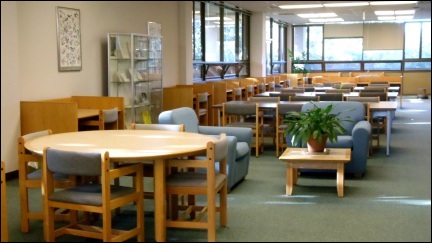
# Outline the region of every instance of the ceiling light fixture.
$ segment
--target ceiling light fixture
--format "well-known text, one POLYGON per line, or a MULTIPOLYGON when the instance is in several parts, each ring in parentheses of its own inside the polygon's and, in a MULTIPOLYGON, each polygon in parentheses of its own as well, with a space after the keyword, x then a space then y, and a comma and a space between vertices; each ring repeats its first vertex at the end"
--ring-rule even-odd
POLYGON ((284 9, 297 9, 312 8, 316 8, 325 7, 321 4, 306 4, 304 5, 280 5, 279 8, 284 9))
POLYGON ((316 22, 314 23, 319 22, 341 22, 345 21, 341 18, 317 18, 315 19, 309 19, 310 22, 316 22))
POLYGON ((370 5, 391 5, 408 4, 415 4, 419 1, 378 1, 376 2, 370 2, 370 5))
POLYGON ((305 18, 319 18, 332 17, 336 17, 338 16, 334 13, 318 13, 316 14, 297 14, 298 17, 305 18))
POLYGON ((326 7, 341 7, 358 6, 368 6, 369 4, 369 2, 353 2, 351 3, 330 3, 322 4, 326 7))

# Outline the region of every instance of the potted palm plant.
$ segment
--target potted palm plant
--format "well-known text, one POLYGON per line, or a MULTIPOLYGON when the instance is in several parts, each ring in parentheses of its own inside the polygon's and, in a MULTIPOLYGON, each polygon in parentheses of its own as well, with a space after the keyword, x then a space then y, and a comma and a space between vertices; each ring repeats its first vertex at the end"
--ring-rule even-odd
POLYGON ((317 106, 314 102, 310 102, 313 103, 313 108, 302 112, 295 111, 289 112, 284 116, 284 121, 287 125, 284 131, 285 135, 292 135, 292 139, 291 141, 293 145, 297 144, 300 142, 303 147, 307 143, 309 152, 322 152, 324 151, 327 139, 332 143, 337 142, 339 133, 340 134, 346 133, 346 129, 342 126, 342 122, 345 121, 353 122, 352 120, 341 116, 342 112, 332 113, 335 105, 331 104, 322 108, 317 106))

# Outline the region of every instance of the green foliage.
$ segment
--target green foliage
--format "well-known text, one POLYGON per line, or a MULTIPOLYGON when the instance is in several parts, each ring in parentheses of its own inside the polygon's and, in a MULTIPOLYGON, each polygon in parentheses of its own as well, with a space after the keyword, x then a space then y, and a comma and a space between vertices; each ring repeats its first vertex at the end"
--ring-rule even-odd
POLYGON ((301 54, 302 54, 301 58, 299 57, 294 57, 294 52, 288 49, 288 51, 287 49, 288 55, 292 62, 292 73, 301 73, 305 74, 310 72, 311 71, 306 68, 305 67, 307 59, 307 54, 304 50, 301 54), (294 64, 302 64, 303 67, 299 67, 294 64))
POLYGON ((284 118, 284 122, 287 126, 284 131, 285 135, 292 134, 292 144, 297 144, 300 140, 303 147, 311 136, 319 141, 322 141, 322 136, 326 134, 331 143, 337 142, 338 138, 337 139, 338 134, 342 134, 346 132, 345 128, 340 124, 344 121, 353 122, 349 117, 341 117, 340 115, 342 112, 330 114, 334 107, 333 104, 323 108, 318 107, 315 103, 311 101, 314 107, 304 112, 297 112, 293 111, 286 114, 284 118))

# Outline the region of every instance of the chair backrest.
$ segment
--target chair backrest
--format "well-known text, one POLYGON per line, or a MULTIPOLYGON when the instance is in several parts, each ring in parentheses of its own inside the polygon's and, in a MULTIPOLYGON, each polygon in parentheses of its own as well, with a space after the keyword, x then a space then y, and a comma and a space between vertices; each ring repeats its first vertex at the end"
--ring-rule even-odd
POLYGON ((352 93, 354 89, 355 86, 356 88, 356 84, 352 83, 341 83, 337 84, 334 84, 332 87, 336 89, 349 89, 352 93))
POLYGON ((343 93, 326 93, 322 94, 317 94, 315 95, 320 97, 320 101, 343 101, 343 93))
POLYGON ((352 97, 347 97, 347 101, 354 101, 363 103, 365 107, 366 111, 366 120, 369 121, 370 121, 371 115, 370 111, 370 107, 369 103, 372 102, 379 102, 380 100, 380 98, 378 97, 358 97, 350 96, 352 97))
POLYGON ((181 107, 175 109, 164 111, 159 114, 158 119, 159 124, 184 124, 184 128, 186 132, 191 132, 198 133, 198 128, 199 122, 195 112, 192 108, 188 107, 181 107))
POLYGON ((280 97, 280 101, 289 101, 289 97, 291 96, 295 96, 296 93, 269 93, 269 96, 272 97, 280 97))
POLYGON ((249 101, 258 102, 278 102, 280 101, 280 97, 276 96, 274 97, 251 97, 250 96, 249 101))
POLYGON ((60 150, 52 148, 45 148, 44 153, 46 165, 48 170, 54 173, 58 173, 74 175, 81 176, 100 176, 102 172, 102 157, 101 153, 95 152, 84 152, 68 151, 60 150))
POLYGON ((288 101, 320 101, 320 97, 318 96, 290 96, 289 98, 290 100, 288 101))
POLYGON ((281 88, 280 91, 282 93, 303 93, 305 92, 305 88, 281 88))
POLYGON ((1 215, 1 242, 8 242, 9 240, 8 217, 7 204, 6 186, 5 169, 5 162, 1 160, 1 215))
POLYGON ((301 103, 278 103, 277 106, 277 111, 278 115, 284 115, 288 112, 295 111, 301 111, 303 104, 301 103))
POLYGON ((314 104, 321 108, 324 108, 331 104, 332 104, 334 108, 331 112, 331 114, 335 114, 339 113, 338 117, 347 118, 354 122, 342 121, 341 125, 346 129, 348 135, 352 135, 352 130, 356 123, 360 121, 364 121, 366 116, 366 112, 365 108, 363 104, 359 102, 347 101, 327 101, 325 102, 321 101, 314 103, 307 103, 302 106, 302 112, 310 109, 314 107, 314 104))
POLYGON ((184 124, 140 124, 132 123, 131 126, 131 130, 158 130, 175 131, 184 132, 184 124))
POLYGON ((387 81, 371 81, 370 80, 369 85, 389 85, 389 82, 387 81))
POLYGON ((34 167, 38 167, 37 163, 42 162, 42 161, 41 157, 34 155, 27 150, 26 150, 24 146, 25 142, 31 139, 32 139, 44 136, 51 135, 53 131, 49 130, 42 130, 44 131, 40 131, 23 135, 18 138, 18 149, 19 169, 20 175, 23 176, 22 179, 26 178, 26 174, 30 173, 27 167, 29 165, 30 165, 34 167))
POLYGON ((227 115, 256 115, 257 113, 258 108, 258 104, 253 102, 249 103, 245 103, 241 104, 233 103, 223 103, 223 113, 227 115))
POLYGON ((206 92, 202 93, 199 93, 197 94, 197 98, 199 103, 203 102, 207 102, 208 100, 208 93, 206 92))
POLYGON ((118 120, 118 109, 116 106, 115 108, 109 109, 107 109, 103 110, 104 119, 104 123, 110 123, 114 122, 118 120))
POLYGON ((364 87, 364 91, 375 92, 387 92, 387 86, 377 85, 374 85, 370 86, 366 86, 364 87))
POLYGON ((324 87, 335 87, 333 86, 338 85, 342 83, 340 82, 325 82, 323 83, 324 87))
POLYGON ((388 100, 388 96, 387 92, 380 92, 372 91, 360 90, 359 95, 361 97, 380 97, 380 101, 386 101, 388 100))
POLYGON ((327 89, 326 88, 325 93, 350 93, 351 91, 351 89, 327 89))

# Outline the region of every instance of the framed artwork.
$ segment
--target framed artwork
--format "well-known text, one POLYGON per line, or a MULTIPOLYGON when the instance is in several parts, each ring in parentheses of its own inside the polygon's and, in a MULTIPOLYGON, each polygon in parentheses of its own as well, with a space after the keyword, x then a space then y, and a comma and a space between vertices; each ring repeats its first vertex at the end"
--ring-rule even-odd
POLYGON ((161 36, 161 24, 154 22, 148 22, 148 35, 153 36, 161 36))
POLYGON ((58 69, 60 71, 80 71, 82 68, 81 41, 80 18, 80 9, 75 9, 56 6, 57 28, 58 69))

